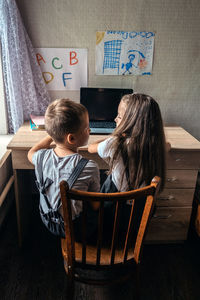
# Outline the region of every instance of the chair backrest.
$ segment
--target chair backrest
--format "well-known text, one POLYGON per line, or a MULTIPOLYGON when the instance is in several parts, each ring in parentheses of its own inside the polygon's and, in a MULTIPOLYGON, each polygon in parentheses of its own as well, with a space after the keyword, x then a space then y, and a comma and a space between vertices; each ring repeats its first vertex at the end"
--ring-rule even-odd
POLYGON ((160 178, 156 176, 153 179, 150 185, 142 188, 126 192, 102 194, 102 193, 87 192, 71 189, 70 191, 66 181, 61 181, 60 186, 61 197, 62 203, 66 237, 62 241, 62 249, 66 254, 68 267, 73 269, 76 264, 77 263, 84 267, 88 265, 92 265, 97 269, 102 266, 111 266, 115 264, 124 264, 129 263, 132 259, 137 264, 139 263, 142 244, 147 227, 148 221, 154 206, 155 198, 159 188, 160 182, 160 178), (88 204, 93 201, 97 201, 100 202, 100 207, 98 213, 98 226, 95 244, 88 243, 86 236, 86 223, 88 204), (71 208, 71 199, 79 201, 82 201, 82 235, 81 233, 82 239, 81 243, 75 242, 71 208), (113 214, 110 218, 112 220, 111 224, 112 228, 110 239, 110 243, 104 240, 104 234, 107 230, 103 229, 105 206, 105 201, 112 204, 115 208, 113 214), (125 206, 129 211, 125 221, 124 217, 120 218, 120 214, 125 206), (127 225, 126 229, 120 227, 120 222, 127 225), (128 200, 130 203, 126 204, 128 200))

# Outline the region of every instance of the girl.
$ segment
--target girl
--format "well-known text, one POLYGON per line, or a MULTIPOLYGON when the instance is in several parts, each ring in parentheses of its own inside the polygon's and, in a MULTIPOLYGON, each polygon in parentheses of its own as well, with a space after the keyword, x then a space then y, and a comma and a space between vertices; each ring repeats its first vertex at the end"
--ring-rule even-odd
POLYGON ((165 149, 166 145, 162 119, 159 107, 156 101, 151 97, 147 95, 136 93, 123 96, 118 108, 118 114, 115 119, 116 127, 112 135, 105 140, 89 145, 87 150, 91 153, 97 152, 109 165, 109 175, 101 190, 103 192, 110 192, 125 191, 138 188, 149 184, 154 176, 159 176, 162 178, 161 189, 162 191, 165 180, 165 149))

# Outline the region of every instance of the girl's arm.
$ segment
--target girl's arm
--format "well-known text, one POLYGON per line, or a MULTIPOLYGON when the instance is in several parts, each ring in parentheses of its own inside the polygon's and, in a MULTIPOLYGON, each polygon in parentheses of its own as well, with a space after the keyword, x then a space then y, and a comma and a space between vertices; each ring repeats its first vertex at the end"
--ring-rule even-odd
POLYGON ((98 144, 102 142, 110 136, 106 136, 106 138, 104 139, 99 140, 94 143, 88 145, 88 152, 93 153, 97 153, 98 145, 98 144))
POLYGON ((44 138, 29 150, 28 155, 28 159, 32 164, 32 158, 35 152, 36 152, 41 149, 46 149, 50 148, 50 146, 53 140, 50 136, 48 136, 44 138))

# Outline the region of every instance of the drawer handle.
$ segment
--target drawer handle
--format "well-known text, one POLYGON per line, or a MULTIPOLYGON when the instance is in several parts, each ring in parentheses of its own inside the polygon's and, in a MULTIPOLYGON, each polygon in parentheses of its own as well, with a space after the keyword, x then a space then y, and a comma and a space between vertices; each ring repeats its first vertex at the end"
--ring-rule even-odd
POLYGON ((153 217, 153 218, 158 219, 167 219, 173 216, 171 214, 167 215, 158 215, 154 214, 153 217))
POLYGON ((172 178, 167 178, 167 181, 170 182, 177 182, 179 180, 175 177, 170 177, 172 178))
POLYGON ((158 200, 165 200, 166 201, 173 200, 176 198, 172 195, 167 195, 169 196, 158 197, 158 200))
POLYGON ((176 161, 177 162, 181 161, 181 159, 179 158, 177 158, 176 161))

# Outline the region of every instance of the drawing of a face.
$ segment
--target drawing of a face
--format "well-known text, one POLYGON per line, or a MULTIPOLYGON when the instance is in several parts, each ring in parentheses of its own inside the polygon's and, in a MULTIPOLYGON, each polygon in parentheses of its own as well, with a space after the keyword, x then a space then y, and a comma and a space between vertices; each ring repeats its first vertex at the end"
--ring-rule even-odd
POLYGON ((130 61, 135 68, 138 68, 139 64, 142 61, 140 60, 145 61, 145 57, 142 52, 135 50, 130 50, 130 52, 134 52, 134 54, 132 53, 130 53, 128 57, 130 61))

